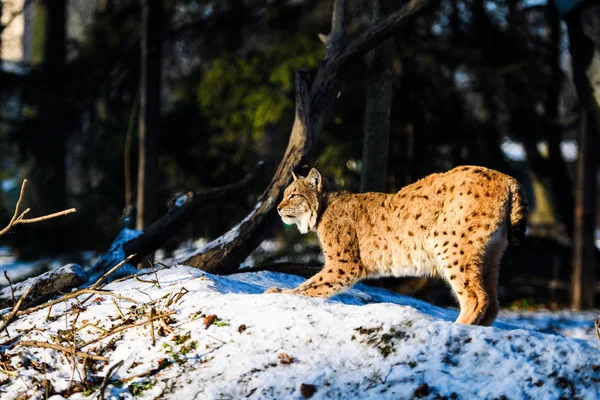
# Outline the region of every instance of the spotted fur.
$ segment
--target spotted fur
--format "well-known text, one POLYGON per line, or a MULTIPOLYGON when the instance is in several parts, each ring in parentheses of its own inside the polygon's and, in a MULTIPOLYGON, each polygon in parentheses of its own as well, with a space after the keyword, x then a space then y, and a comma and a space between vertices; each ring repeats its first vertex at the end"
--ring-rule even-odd
POLYGON ((520 184, 513 178, 494 170, 476 166, 461 166, 444 173, 433 174, 405 187, 395 194, 373 193, 354 194, 338 189, 322 178, 317 169, 312 169, 306 178, 296 178, 285 191, 278 212, 286 224, 296 224, 303 234, 316 229, 324 253, 325 265, 320 272, 293 290, 269 289, 269 293, 295 293, 309 296, 328 297, 348 288, 361 279, 389 276, 437 276, 446 280, 456 296, 461 310, 456 323, 491 325, 498 314, 497 285, 500 259, 509 241, 522 241, 527 215, 527 201, 520 184))

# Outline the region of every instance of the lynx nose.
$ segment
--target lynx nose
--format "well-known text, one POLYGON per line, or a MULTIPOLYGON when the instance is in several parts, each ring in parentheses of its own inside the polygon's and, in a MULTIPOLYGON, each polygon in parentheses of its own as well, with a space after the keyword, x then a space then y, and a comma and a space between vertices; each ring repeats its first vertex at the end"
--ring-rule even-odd
POLYGON ((281 204, 280 203, 277 207, 278 214, 279 213, 280 213, 282 208, 283 208, 281 204))

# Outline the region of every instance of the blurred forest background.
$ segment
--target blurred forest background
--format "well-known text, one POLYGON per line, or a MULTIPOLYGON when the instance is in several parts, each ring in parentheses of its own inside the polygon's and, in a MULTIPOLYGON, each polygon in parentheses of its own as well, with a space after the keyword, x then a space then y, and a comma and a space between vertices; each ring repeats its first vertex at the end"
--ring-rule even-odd
MULTIPOLYGON (((330 31, 333 0, 1 0, 0 107, 0 226, 11 218, 23 177, 30 181, 25 201, 37 216, 75 206, 78 213, 39 224, 17 227, 1 241, 25 261, 85 251, 104 252, 123 226, 123 209, 138 205, 138 230, 165 213, 176 193, 225 185, 243 179, 261 159, 278 163, 286 147, 294 119, 294 71, 316 69, 326 53, 319 35, 330 31)), ((570 304, 570 281, 593 276, 597 237, 597 129, 598 122, 578 95, 573 60, 573 30, 552 0, 445 0, 344 72, 332 116, 318 140, 316 164, 323 175, 350 189, 393 191, 424 176, 463 164, 479 164, 513 175, 526 186, 531 207, 526 246, 508 252, 502 271, 506 300, 570 304)), ((255 204, 259 190, 231 203, 204 208, 164 246, 170 251, 186 240, 217 237, 244 218, 255 204)), ((406 2, 398 0, 348 0, 346 36, 351 37, 406 2)), ((293 252, 293 244, 313 240, 277 223, 270 237, 289 246, 279 253, 293 252)), ((597 293, 596 280, 591 280, 592 293, 597 293)))

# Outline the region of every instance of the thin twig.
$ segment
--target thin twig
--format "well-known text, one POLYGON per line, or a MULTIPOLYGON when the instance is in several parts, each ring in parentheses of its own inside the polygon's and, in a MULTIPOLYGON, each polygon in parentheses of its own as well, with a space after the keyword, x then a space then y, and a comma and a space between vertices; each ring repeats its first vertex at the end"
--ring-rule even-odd
POLYGON ((89 322, 85 322, 83 325, 77 328, 77 331, 79 331, 89 326, 93 327, 105 333, 110 331, 97 325, 89 322))
MULTIPOLYGON (((72 362, 71 376, 69 386, 69 390, 71 389, 74 382, 75 381, 74 376, 76 371, 79 372, 77 368, 76 343, 76 332, 75 327, 77 320, 79 317, 80 313, 77 313, 71 325, 72 338, 72 342, 69 350, 71 354, 72 358, 71 362, 72 362)), ((88 357, 84 357, 84 363, 87 358, 88 357)), ((67 316, 67 326, 68 324, 68 314, 67 316)), ((85 363, 83 366, 85 367, 85 363)))
POLYGON ((175 313, 175 310, 167 313, 159 314, 147 320, 139 322, 134 324, 121 326, 109 332, 87 342, 78 347, 81 349, 90 345, 113 335, 120 332, 136 327, 142 326, 152 321, 160 319, 175 313))
POLYGON ((150 328, 152 341, 152 345, 154 348, 155 344, 155 338, 154 325, 153 318, 156 314, 155 309, 156 308, 152 307, 150 313, 150 328))
POLYGON ((159 282, 157 273, 154 267, 154 266, 153 262, 149 260, 150 267, 152 271, 154 274, 156 282, 156 285, 158 289, 161 289, 161 286, 159 282))
POLYGON ((145 295, 150 299, 150 303, 153 303, 157 300, 152 299, 152 297, 147 293, 137 288, 134 289, 141 293, 145 295))
POLYGON ((70 214, 76 212, 76 208, 71 208, 43 216, 27 219, 21 219, 17 221, 14 225, 19 224, 26 224, 39 222, 58 217, 70 214))
POLYGON ((59 298, 29 309, 19 312, 18 315, 19 316, 30 314, 37 311, 54 305, 79 296, 84 294, 101 295, 105 295, 117 298, 131 302, 137 304, 141 304, 138 301, 128 297, 118 295, 114 293, 108 291, 89 288, 91 289, 82 289, 65 295, 59 298))
POLYGON ((90 288, 93 289, 97 288, 99 285, 113 273, 129 261, 134 257, 136 256, 136 254, 132 254, 130 255, 107 272, 94 283, 90 288))
POLYGON ((46 321, 48 321, 49 320, 51 316, 52 308, 53 308, 51 304, 48 308, 48 312, 46 316, 46 321))
MULTIPOLYGON (((48 348, 56 350, 70 354, 73 354, 72 349, 58 344, 40 341, 22 341, 18 343, 20 346, 29 347, 33 347, 48 348)), ((93 360, 98 361, 108 361, 110 360, 106 357, 95 355, 85 352, 79 351, 75 351, 75 355, 82 358, 87 357, 93 360)))
POLYGON ((154 280, 146 280, 139 278, 139 276, 138 275, 134 275, 135 280, 139 281, 138 282, 151 284, 155 286, 158 286, 159 289, 161 287, 158 285, 158 281, 154 280))
POLYGON ((25 219, 25 215, 30 211, 29 207, 20 214, 19 213, 20 207, 22 200, 27 181, 28 180, 24 179, 21 188, 19 197, 15 207, 15 210, 13 216, 6 227, 0 231, 0 236, 1 236, 8 232, 13 226, 20 224, 25 224, 38 222, 76 212, 76 208, 72 208, 54 213, 35 218, 25 219))
POLYGON ((3 369, 0 368, 0 373, 15 377, 18 377, 18 374, 16 372, 3 369))
POLYGON ((125 360, 121 360, 115 364, 110 367, 103 380, 101 385, 100 385, 99 390, 98 397, 97 395, 98 400, 104 400, 104 392, 106 389, 112 377, 116 372, 123 364, 125 360))
POLYGON ((176 363, 175 359, 160 365, 159 367, 136 374, 123 378, 120 379, 121 382, 127 382, 137 378, 149 376, 155 374, 172 365, 176 363))
POLYGON ((25 291, 21 296, 14 306, 11 312, 5 317, 3 317, 1 322, 0 323, 0 332, 4 331, 5 329, 8 335, 7 325, 14 319, 17 314, 19 309, 31 290, 31 286, 25 290, 25 291))
POLYGON ((8 281, 10 289, 11 289, 11 294, 13 303, 14 305, 16 301, 14 293, 14 290, 11 279, 10 279, 6 270, 2 271, 4 272, 5 279, 8 281))
POLYGON ((117 310, 120 316, 123 320, 125 320, 127 319, 123 313, 120 308, 117 304, 114 298, 111 299, 113 304, 117 310))

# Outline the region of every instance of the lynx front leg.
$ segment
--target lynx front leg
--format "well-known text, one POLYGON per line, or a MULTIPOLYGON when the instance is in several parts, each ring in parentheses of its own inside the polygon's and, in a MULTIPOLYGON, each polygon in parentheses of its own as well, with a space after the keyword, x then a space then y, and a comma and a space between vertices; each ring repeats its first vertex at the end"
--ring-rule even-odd
POLYGON ((295 289, 285 290, 274 287, 268 289, 265 293, 275 293, 300 294, 313 297, 329 297, 347 289, 363 277, 364 272, 364 268, 360 260, 340 260, 345 262, 333 262, 327 263, 321 271, 306 281, 295 289))

